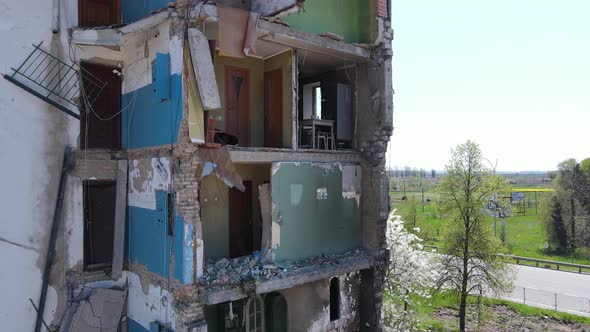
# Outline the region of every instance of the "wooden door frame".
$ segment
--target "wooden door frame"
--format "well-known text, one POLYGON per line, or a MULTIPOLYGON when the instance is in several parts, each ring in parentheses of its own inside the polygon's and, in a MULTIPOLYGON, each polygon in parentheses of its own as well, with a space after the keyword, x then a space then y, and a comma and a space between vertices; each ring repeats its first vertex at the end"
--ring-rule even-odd
MULTIPOLYGON (((247 245, 252 249, 255 247, 253 242, 254 240, 253 224, 254 212, 252 204, 252 200, 254 199, 253 193, 253 189, 254 183, 250 180, 246 180, 242 182, 244 182, 245 192, 242 192, 237 191, 241 194, 245 194, 246 191, 248 191, 250 196, 249 207, 250 215, 250 219, 248 222, 250 236, 249 237, 250 243, 247 245)), ((228 192, 228 236, 229 240, 228 243, 228 247, 229 257, 235 258, 236 257, 242 257, 240 256, 232 256, 232 222, 233 218, 231 198, 231 193, 228 192)), ((229 190, 233 189, 238 190, 234 188, 229 188, 229 190)), ((252 253, 244 253, 248 255, 252 253)), ((236 214, 241 215, 241 212, 236 214)))
MULTIPOLYGON (((87 0, 78 0, 77 2, 78 10, 77 25, 78 27, 82 27, 81 23, 81 19, 83 14, 83 3, 87 0)), ((122 23, 122 15, 121 0, 114 0, 117 12, 118 22, 114 24, 118 24, 122 23)), ((92 27, 88 27, 86 28, 90 28, 92 27)))
POLYGON ((279 126, 280 124, 280 135, 278 145, 279 149, 283 147, 283 89, 283 72, 281 67, 276 69, 264 72, 263 79, 264 88, 263 86, 264 104, 264 140, 264 146, 267 147, 271 145, 266 139, 271 140, 270 133, 267 133, 267 128, 270 128, 270 120, 268 114, 272 113, 272 109, 267 111, 267 76, 278 74, 279 78, 280 102, 279 109, 280 107, 280 116, 281 120, 279 126))
MULTIPOLYGON (((115 179, 105 179, 93 180, 87 179, 82 181, 83 191, 82 193, 83 197, 83 202, 82 206, 83 218, 83 243, 82 245, 83 255, 82 263, 84 271, 91 271, 104 268, 110 268, 112 265, 112 261, 114 256, 114 252, 112 253, 111 262, 92 264, 87 264, 87 253, 86 251, 87 247, 86 239, 87 225, 89 214, 87 203, 88 187, 95 186, 107 185, 111 185, 115 187, 115 194, 113 208, 113 227, 115 223, 114 217, 115 218, 116 198, 116 188, 117 184, 115 179)), ((113 243, 114 241, 114 232, 113 234, 113 243)))
MULTIPOLYGON (((118 127, 116 131, 116 146, 108 149, 117 151, 122 149, 122 125, 121 120, 123 115, 119 112, 121 111, 123 97, 122 90, 122 79, 119 78, 119 82, 121 89, 119 92, 119 108, 115 111, 120 113, 115 118, 108 121, 116 121, 116 126, 118 127)), ((85 120, 87 116, 85 113, 86 111, 82 109, 80 119, 80 149, 85 149, 87 144, 86 139, 86 122, 85 120)), ((97 63, 86 61, 81 61, 80 66, 82 69, 87 70, 84 66, 98 66, 106 68, 110 70, 120 69, 113 66, 97 63)), ((109 88, 107 84, 102 91, 109 88)), ((92 147, 88 149, 96 149, 92 147)), ((100 98, 100 93, 97 97, 100 98)), ((102 148, 95 148, 98 149, 104 149, 102 148)), ((97 121, 101 121, 98 118, 97 121)), ((91 74, 93 73, 89 71, 91 74)))
POLYGON ((250 69, 246 68, 224 65, 225 91, 224 120, 225 129, 227 133, 228 109, 227 101, 228 99, 228 95, 229 87, 228 89, 229 82, 228 71, 233 70, 243 72, 246 74, 245 76, 248 83, 247 106, 248 106, 247 111, 247 126, 248 130, 247 137, 247 142, 240 142, 241 146, 250 146, 250 136, 251 132, 250 119, 250 87, 251 89, 250 80, 250 69))

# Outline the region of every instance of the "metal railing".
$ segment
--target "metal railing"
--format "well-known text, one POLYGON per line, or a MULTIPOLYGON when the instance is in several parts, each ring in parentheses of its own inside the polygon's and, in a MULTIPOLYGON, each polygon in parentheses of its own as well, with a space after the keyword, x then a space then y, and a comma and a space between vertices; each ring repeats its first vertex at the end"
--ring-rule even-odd
MULTIPOLYGON (((535 264, 535 267, 547 268, 551 268, 555 265, 557 270, 563 270, 559 267, 570 267, 576 269, 580 273, 590 273, 590 266, 581 264, 570 263, 555 261, 539 259, 517 256, 511 256, 512 259, 516 261, 516 264, 530 266, 525 264, 521 264, 520 262, 531 262, 535 264)), ((569 269, 565 271, 570 271, 569 269)))
MULTIPOLYGON (((569 267, 575 269, 579 273, 590 273, 590 265, 586 265, 580 264, 546 260, 526 257, 511 255, 508 256, 515 261, 517 265, 532 266, 527 264, 523 264, 520 262, 530 262, 534 264, 534 267, 552 269, 555 265, 555 269, 561 271, 573 272, 573 270, 564 270, 560 267, 569 267)), ((426 249, 433 249, 439 251, 439 247, 431 245, 424 245, 423 247, 426 249)))
POLYGON ((5 78, 30 93, 74 117, 79 119, 81 109, 87 104, 92 105, 106 84, 95 76, 75 63, 68 63, 59 59, 41 48, 42 42, 34 46, 33 50, 18 68, 11 68, 14 72, 10 75, 4 75, 5 78))
POLYGON ((511 293, 503 297, 504 299, 529 305, 534 305, 546 308, 550 308, 555 310, 572 312, 577 313, 581 313, 585 315, 590 315, 590 298, 587 298, 571 295, 557 293, 531 288, 519 286, 515 286, 511 293))

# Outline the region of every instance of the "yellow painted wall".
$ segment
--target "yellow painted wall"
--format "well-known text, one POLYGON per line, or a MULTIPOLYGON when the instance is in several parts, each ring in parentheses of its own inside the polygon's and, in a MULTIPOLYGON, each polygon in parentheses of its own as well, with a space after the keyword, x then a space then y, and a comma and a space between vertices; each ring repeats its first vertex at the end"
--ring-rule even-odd
POLYGON ((233 58, 216 55, 215 62, 215 73, 218 84, 222 106, 221 110, 210 111, 209 115, 215 117, 216 121, 216 127, 225 129, 225 67, 229 66, 248 69, 250 72, 250 146, 255 147, 260 147, 264 146, 264 72, 273 70, 282 67, 283 81, 283 137, 282 141, 283 147, 292 147, 292 100, 293 90, 292 75, 293 75, 291 66, 292 56, 291 52, 285 52, 265 60, 254 58, 233 58))
POLYGON ((292 98, 293 94, 293 86, 291 60, 292 62, 292 52, 288 51, 264 60, 264 70, 269 71, 281 68, 282 70, 282 92, 283 112, 282 121, 283 119, 282 141, 283 147, 292 147, 292 123, 293 119, 292 114, 292 106, 293 102, 292 98))
MULTIPOLYGON (((227 186, 214 175, 210 175, 201 182, 200 193, 200 202, 204 247, 204 253, 205 259, 217 259, 229 256, 229 190, 227 186)), ((252 199, 253 217, 255 221, 261 222, 261 217, 258 186, 264 183, 264 181, 270 181, 270 164, 236 164, 236 169, 244 181, 248 180, 252 181, 252 199)), ((262 224, 254 222, 254 227, 258 227, 253 231, 258 237, 254 239, 255 243, 259 243, 262 230, 262 224)))

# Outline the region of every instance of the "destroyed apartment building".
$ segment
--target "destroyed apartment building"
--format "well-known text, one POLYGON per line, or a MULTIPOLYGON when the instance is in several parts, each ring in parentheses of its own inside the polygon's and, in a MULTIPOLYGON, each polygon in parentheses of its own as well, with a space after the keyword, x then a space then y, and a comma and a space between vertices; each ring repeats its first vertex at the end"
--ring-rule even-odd
POLYGON ((379 331, 384 273, 388 260, 384 237, 389 206, 384 154, 392 131, 391 28, 388 0, 220 0, 216 1, 106 0, 3 0, 0 33, 6 44, 0 58, 2 72, 0 105, 3 217, 0 236, 4 296, 0 302, 0 318, 7 331, 379 331))

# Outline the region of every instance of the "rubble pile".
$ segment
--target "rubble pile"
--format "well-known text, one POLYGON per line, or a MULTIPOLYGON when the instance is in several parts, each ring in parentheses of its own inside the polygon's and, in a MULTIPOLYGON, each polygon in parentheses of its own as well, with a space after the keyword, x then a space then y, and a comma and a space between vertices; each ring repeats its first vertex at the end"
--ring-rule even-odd
POLYGON ((340 260, 344 258, 351 258, 363 256, 369 257, 364 250, 358 249, 354 249, 343 254, 329 255, 323 255, 307 258, 296 262, 284 261, 275 263, 265 262, 261 257, 259 252, 255 252, 251 255, 235 258, 224 258, 217 261, 208 259, 203 276, 199 280, 199 284, 204 285, 233 285, 248 281, 262 281, 299 273, 314 267, 318 268, 327 265, 338 265, 340 260))

